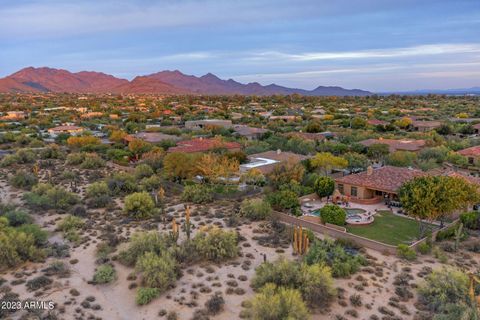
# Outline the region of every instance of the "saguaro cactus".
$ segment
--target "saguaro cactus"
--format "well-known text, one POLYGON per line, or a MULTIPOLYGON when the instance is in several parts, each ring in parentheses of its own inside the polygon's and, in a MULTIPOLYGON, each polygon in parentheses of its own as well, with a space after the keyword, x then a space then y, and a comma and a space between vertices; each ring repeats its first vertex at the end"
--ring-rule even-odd
POLYGON ((32 170, 33 174, 37 177, 38 177, 39 171, 39 167, 38 162, 36 162, 33 167, 32 170))
POLYGON ((190 208, 191 207, 187 206, 185 212, 185 222, 184 226, 185 232, 187 236, 187 239, 190 239, 191 231, 190 214, 190 208))
POLYGON ((170 232, 170 236, 173 242, 176 244, 179 236, 179 232, 178 225, 175 220, 175 218, 173 218, 172 223, 172 231, 170 232))
POLYGON ((480 295, 476 296, 475 293, 475 286, 476 284, 480 284, 480 278, 471 273, 469 273, 469 296, 471 304, 476 307, 477 314, 480 313, 480 295))
POLYGON ((454 246, 455 251, 457 251, 459 246, 460 241, 462 236, 463 230, 463 223, 460 223, 458 227, 455 231, 455 248, 454 246))
POLYGON ((309 246, 309 240, 307 232, 304 232, 302 227, 300 226, 295 226, 294 229, 292 246, 293 246, 294 253, 301 255, 305 254, 308 250, 309 246))

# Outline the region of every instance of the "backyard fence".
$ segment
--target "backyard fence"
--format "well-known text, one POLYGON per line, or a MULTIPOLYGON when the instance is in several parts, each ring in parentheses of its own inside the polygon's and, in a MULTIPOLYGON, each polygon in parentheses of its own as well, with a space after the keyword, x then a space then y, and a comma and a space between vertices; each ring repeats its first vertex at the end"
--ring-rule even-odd
MULTIPOLYGON (((328 236, 337 239, 346 239, 352 241, 358 245, 366 248, 389 254, 396 254, 397 250, 396 246, 387 244, 356 235, 346 232, 346 228, 329 225, 325 225, 302 219, 276 211, 273 214, 273 218, 277 220, 288 224, 300 226, 310 229, 314 232, 328 236)), ((435 230, 432 234, 432 239, 435 239, 437 233, 449 227, 457 221, 455 221, 440 229, 435 230)), ((421 243, 425 242, 428 239, 424 238, 415 242, 408 247, 414 249, 421 243)))

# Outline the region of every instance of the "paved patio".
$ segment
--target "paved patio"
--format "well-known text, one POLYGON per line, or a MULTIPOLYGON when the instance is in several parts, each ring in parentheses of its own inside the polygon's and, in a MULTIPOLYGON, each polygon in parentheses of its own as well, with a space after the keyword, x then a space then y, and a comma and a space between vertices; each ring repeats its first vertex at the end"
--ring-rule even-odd
MULTIPOLYGON (((345 208, 356 208, 365 210, 367 212, 374 214, 378 211, 383 211, 387 210, 389 211, 393 211, 393 213, 398 214, 399 208, 390 208, 383 203, 371 204, 361 204, 350 202, 347 206, 343 205, 339 205, 340 207, 345 208)), ((318 199, 302 199, 301 206, 301 210, 304 215, 313 215, 313 213, 327 204, 332 204, 331 200, 328 203, 324 200, 322 201, 318 199)))

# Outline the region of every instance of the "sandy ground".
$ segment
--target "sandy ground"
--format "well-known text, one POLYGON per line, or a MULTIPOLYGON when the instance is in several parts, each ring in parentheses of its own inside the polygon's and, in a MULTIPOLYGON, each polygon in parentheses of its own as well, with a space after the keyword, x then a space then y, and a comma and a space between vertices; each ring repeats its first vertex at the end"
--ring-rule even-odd
MULTIPOLYGON (((254 293, 249 284, 255 272, 255 268, 263 262, 265 253, 268 261, 276 260, 280 255, 295 260, 290 247, 282 249, 261 246, 255 238, 260 235, 261 223, 245 223, 235 229, 246 239, 240 243, 241 255, 237 258, 221 264, 201 263, 190 266, 184 269, 174 288, 166 292, 146 306, 138 307, 135 302, 135 288, 130 288, 133 282, 140 286, 140 279, 128 280, 129 276, 134 270, 113 261, 118 277, 113 283, 106 285, 97 285, 89 284, 97 267, 95 255, 96 245, 101 242, 100 238, 105 226, 110 225, 115 226, 115 232, 127 239, 136 231, 147 229, 168 232, 170 225, 154 222, 122 222, 125 218, 121 213, 122 202, 117 199, 111 208, 91 211, 89 228, 82 233, 87 240, 79 246, 72 246, 69 257, 62 259, 72 270, 69 278, 52 278, 55 282, 39 295, 28 291, 24 282, 39 276, 44 268, 55 259, 49 259, 44 263, 29 263, 0 275, 7 283, 23 299, 30 298, 55 301, 60 319, 110 319, 115 320, 166 319, 159 316, 160 309, 178 313, 178 319, 191 320, 195 311, 204 307, 205 301, 217 291, 221 291, 225 301, 224 311, 209 319, 226 320, 239 319, 243 301, 253 297, 254 293), (84 302, 88 297, 94 297, 88 306, 84 302), (78 290, 79 296, 72 295, 71 289, 78 290)), ((402 261, 393 256, 386 256, 371 250, 366 250, 365 254, 369 257, 370 265, 346 279, 335 279, 335 285, 341 292, 338 299, 332 303, 330 309, 313 311, 311 319, 370 319, 371 315, 383 316, 378 309, 386 308, 402 319, 413 319, 416 312, 414 305, 416 299, 414 285, 422 281, 422 272, 426 267, 434 269, 443 266, 431 256, 420 256, 417 262, 402 261), (405 301, 397 301, 394 282, 396 276, 402 273, 412 275, 407 288, 414 295, 405 301), (362 298, 362 306, 353 306, 348 299, 354 294, 360 294, 362 298)), ((202 225, 215 224, 227 229, 226 220, 233 210, 233 203, 223 202, 209 205, 192 207, 192 221, 195 226, 194 232, 202 225)), ((63 215, 53 212, 32 212, 38 224, 50 231, 50 242, 67 243, 62 234, 54 229, 63 215)), ((4 203, 12 202, 21 205, 21 191, 10 188, 4 179, 0 179, 0 197, 4 203)), ((449 264, 468 264, 473 269, 477 269, 480 258, 478 254, 464 254, 450 255, 449 264)), ((184 204, 176 196, 169 200, 166 210, 170 215, 174 215, 180 224, 183 218, 184 204)), ((19 319, 23 312, 13 314, 12 319, 19 319)), ((122 243, 118 251, 126 245, 122 243)))

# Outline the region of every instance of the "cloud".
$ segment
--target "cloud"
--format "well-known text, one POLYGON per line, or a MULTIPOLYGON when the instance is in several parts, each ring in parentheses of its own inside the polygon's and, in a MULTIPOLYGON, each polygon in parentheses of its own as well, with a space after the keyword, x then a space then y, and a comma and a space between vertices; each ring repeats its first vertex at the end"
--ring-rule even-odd
POLYGON ((422 45, 409 47, 388 49, 375 49, 355 51, 331 52, 319 52, 293 53, 288 53, 273 51, 269 51, 257 53, 245 58, 246 60, 259 61, 270 61, 274 60, 295 61, 301 62, 306 61, 335 60, 369 59, 388 58, 396 58, 422 56, 454 54, 473 53, 480 53, 480 44, 432 44, 428 45, 422 45))
MULTIPOLYGON (((21 2, 13 5, 0 7, 0 35, 49 36, 58 36, 116 31, 131 30, 142 28, 165 28, 189 26, 217 26, 224 24, 241 23, 245 25, 254 21, 264 22, 273 19, 281 19, 301 13, 308 12, 308 5, 292 7, 286 0, 280 0, 275 4, 268 0, 224 1, 207 0, 201 1, 186 0, 170 1, 128 1, 124 0, 114 1, 93 1, 89 0, 79 1, 63 1, 48 0, 42 1, 21 2)), ((308 4, 309 1, 299 0, 308 4)))

